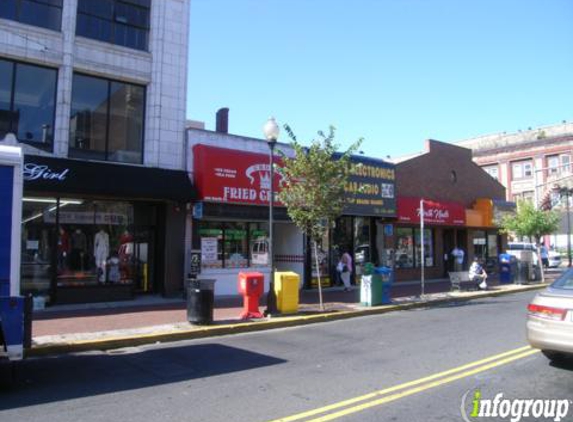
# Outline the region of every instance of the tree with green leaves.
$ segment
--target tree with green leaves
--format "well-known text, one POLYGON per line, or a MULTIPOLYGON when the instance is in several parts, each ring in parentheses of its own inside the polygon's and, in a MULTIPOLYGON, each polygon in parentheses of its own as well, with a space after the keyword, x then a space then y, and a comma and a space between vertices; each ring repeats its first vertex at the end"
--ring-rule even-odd
POLYGON ((351 145, 345 153, 338 154, 339 145, 335 143, 335 128, 331 126, 327 135, 319 130, 317 139, 312 140, 311 144, 308 148, 300 144, 289 126, 285 125, 285 129, 291 140, 291 145, 294 151, 294 157, 290 158, 282 153, 283 166, 277 169, 283 178, 280 192, 277 197, 287 208, 288 215, 299 229, 309 237, 314 247, 318 277, 318 285, 320 308, 323 309, 322 291, 318 255, 318 243, 323 237, 336 218, 341 215, 346 202, 345 190, 353 165, 350 159, 351 155, 357 151, 363 139, 361 139, 351 145))
MULTIPOLYGON (((517 205, 517 212, 512 215, 508 215, 503 218, 501 222, 502 231, 509 234, 510 233, 520 237, 527 237, 535 241, 537 249, 537 253, 539 258, 541 257, 540 246, 541 240, 543 236, 551 234, 558 230, 560 218, 558 214, 552 210, 549 211, 536 209, 530 201, 519 201, 517 205)), ((537 262, 541 267, 541 271, 542 281, 545 282, 542 262, 537 262)))

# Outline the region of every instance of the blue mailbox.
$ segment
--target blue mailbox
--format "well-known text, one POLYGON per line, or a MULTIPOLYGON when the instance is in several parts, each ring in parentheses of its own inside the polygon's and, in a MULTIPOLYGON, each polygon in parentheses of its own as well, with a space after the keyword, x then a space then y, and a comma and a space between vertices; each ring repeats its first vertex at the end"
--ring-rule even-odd
POLYGON ((513 283, 512 260, 516 259, 512 255, 505 253, 499 254, 499 272, 500 284, 508 284, 513 283))

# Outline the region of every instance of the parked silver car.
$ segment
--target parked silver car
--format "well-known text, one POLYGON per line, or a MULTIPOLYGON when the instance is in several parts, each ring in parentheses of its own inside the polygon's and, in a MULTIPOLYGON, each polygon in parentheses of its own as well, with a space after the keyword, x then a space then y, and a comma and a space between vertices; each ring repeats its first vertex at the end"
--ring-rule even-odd
POLYGON ((526 328, 528 341, 532 347, 540 349, 545 356, 554 361, 558 361, 573 357, 573 269, 569 269, 545 290, 537 294, 528 306, 528 314, 526 328))

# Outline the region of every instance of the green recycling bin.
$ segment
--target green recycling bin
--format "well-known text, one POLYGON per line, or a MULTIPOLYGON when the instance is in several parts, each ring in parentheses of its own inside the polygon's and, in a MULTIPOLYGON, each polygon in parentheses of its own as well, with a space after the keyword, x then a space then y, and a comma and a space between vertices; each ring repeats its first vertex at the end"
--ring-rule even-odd
POLYGON ((364 267, 364 272, 361 279, 360 299, 361 305, 370 307, 382 304, 383 290, 383 280, 380 274, 376 274, 374 265, 368 262, 364 267))

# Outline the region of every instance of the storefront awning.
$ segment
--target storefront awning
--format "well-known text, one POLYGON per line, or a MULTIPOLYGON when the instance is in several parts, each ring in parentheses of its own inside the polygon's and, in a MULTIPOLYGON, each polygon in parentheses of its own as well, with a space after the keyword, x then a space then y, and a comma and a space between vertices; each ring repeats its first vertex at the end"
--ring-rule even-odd
POLYGON ((179 202, 189 202, 195 198, 194 189, 186 171, 178 170, 171 170, 131 165, 85 161, 30 155, 26 155, 24 161, 24 192, 45 193, 63 196, 72 195, 85 195, 117 197, 133 199, 160 200, 169 200, 179 202))

